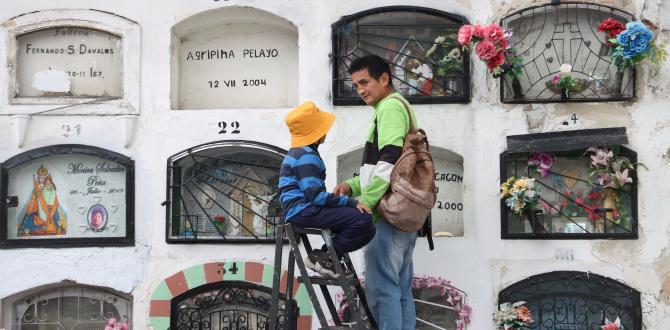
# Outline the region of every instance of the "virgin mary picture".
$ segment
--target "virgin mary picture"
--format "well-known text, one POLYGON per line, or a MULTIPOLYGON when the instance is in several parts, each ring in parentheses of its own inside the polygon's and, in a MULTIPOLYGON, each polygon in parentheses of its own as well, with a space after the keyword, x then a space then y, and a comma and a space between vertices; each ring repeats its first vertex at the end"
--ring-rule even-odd
POLYGON ((42 164, 33 177, 33 189, 19 215, 17 221, 17 236, 22 237, 57 235, 65 235, 67 230, 67 215, 64 209, 60 206, 57 195, 57 190, 52 178, 47 169, 42 164))

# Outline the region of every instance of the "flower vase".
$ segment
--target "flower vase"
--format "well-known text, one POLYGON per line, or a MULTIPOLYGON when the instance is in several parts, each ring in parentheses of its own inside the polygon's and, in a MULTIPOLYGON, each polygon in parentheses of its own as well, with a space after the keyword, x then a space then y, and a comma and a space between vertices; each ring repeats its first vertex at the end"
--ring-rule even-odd
POLYGON ((569 90, 566 88, 561 90, 561 100, 565 100, 569 99, 569 90))
POLYGON ((517 77, 513 78, 512 83, 513 98, 515 99, 519 99, 523 98, 523 93, 521 85, 517 77))
POLYGON ((624 74, 624 72, 622 71, 617 70, 614 77, 614 81, 611 88, 611 95, 616 97, 620 97, 622 94, 622 89, 624 74))
POLYGON ((524 112, 526 117, 528 130, 529 133, 536 133, 542 131, 542 126, 546 116, 547 111, 545 107, 540 105, 533 104, 530 110, 525 110, 524 112))
POLYGON ((616 189, 612 188, 604 188, 604 192, 603 209, 612 209, 605 212, 605 217, 608 222, 616 222, 615 215, 616 211, 617 201, 619 197, 619 193, 616 189))

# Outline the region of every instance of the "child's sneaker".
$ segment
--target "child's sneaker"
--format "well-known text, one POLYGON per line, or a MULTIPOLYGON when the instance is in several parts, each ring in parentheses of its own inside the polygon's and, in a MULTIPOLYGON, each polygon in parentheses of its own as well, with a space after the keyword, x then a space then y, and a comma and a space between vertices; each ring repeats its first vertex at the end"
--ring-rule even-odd
MULTIPOLYGON (((327 252, 320 249, 315 249, 310 252, 308 256, 304 261, 306 267, 315 271, 321 275, 327 277, 338 278, 335 266, 327 252)), ((344 275, 349 278, 353 277, 353 273, 346 267, 344 263, 341 263, 341 267, 343 267, 344 275)))

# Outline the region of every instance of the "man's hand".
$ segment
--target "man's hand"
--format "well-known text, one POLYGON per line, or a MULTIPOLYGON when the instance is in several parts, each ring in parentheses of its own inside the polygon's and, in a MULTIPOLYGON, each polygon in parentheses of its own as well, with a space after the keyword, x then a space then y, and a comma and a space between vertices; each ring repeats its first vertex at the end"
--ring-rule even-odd
POLYGON ((340 195, 344 195, 351 196, 351 187, 345 182, 343 182, 339 184, 333 189, 333 194, 340 195))
POLYGON ((372 214, 372 210, 366 205, 362 203, 359 202, 356 206, 356 207, 361 213, 365 213, 372 214))

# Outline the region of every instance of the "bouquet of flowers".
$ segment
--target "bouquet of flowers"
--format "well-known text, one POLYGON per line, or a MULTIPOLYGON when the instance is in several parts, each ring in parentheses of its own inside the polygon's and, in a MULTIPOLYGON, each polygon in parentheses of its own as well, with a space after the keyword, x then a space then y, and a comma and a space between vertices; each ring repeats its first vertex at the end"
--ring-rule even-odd
POLYGON ((559 90, 569 90, 569 91, 577 89, 577 81, 569 74, 572 70, 572 66, 569 64, 562 64, 559 68, 559 73, 553 77, 551 81, 555 88, 559 90))
POLYGON ((474 46, 476 54, 482 61, 486 62, 489 70, 496 77, 505 76, 510 79, 518 78, 522 73, 522 61, 513 48, 509 48, 508 39, 512 36, 511 31, 504 31, 500 25, 494 23, 487 25, 465 25, 460 28, 458 32, 458 41, 463 47, 474 46))
POLYGON ((522 177, 518 179, 514 177, 510 177, 507 181, 501 184, 500 198, 505 200, 505 204, 512 210, 519 215, 523 215, 525 212, 536 208, 539 198, 539 193, 535 184, 535 179, 526 177, 522 177))
POLYGON ((621 324, 619 317, 618 316, 614 322, 609 321, 606 317, 606 324, 602 326, 601 327, 602 330, 624 330, 624 328, 621 324))
POLYGON ((632 171, 636 170, 639 165, 646 169, 645 165, 641 163, 632 163, 628 158, 617 155, 608 147, 591 147, 586 150, 586 154, 591 156, 591 167, 595 169, 589 174, 598 184, 606 188, 622 189, 627 187, 626 184, 632 184, 632 171))
POLYGON ((529 323, 533 323, 532 315, 528 307, 524 306, 525 302, 521 301, 513 304, 508 303, 504 303, 499 306, 499 311, 494 313, 494 320, 498 328, 506 330, 511 328, 514 329, 522 329, 529 326, 529 323))
POLYGON ((597 31, 606 32, 609 39, 608 41, 611 47, 611 52, 610 56, 620 72, 625 68, 631 68, 637 65, 644 60, 648 59, 657 66, 664 62, 667 58, 668 54, 664 47, 656 44, 654 34, 650 28, 644 23, 639 21, 635 21, 627 23, 624 28, 623 23, 617 21, 612 18, 608 18, 600 24, 597 31))

